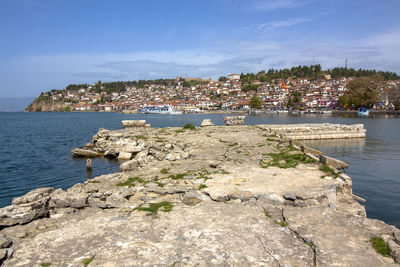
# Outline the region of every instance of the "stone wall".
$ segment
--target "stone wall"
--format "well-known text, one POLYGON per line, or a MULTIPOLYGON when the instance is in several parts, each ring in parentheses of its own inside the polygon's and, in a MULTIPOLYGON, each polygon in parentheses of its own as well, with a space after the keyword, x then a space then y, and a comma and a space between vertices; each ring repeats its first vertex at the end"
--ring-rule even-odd
POLYGON ((366 138, 366 130, 363 124, 359 124, 349 125, 337 124, 321 123, 319 124, 303 124, 265 125, 259 125, 264 129, 268 130, 272 133, 280 137, 295 140, 308 140, 331 139, 338 139, 361 138, 366 138))

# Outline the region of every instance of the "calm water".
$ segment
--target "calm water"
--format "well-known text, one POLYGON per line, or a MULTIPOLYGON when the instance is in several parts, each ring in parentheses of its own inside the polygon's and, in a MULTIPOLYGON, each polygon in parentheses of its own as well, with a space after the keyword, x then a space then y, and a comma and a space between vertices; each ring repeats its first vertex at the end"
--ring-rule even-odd
MULTIPOLYGON (((182 126, 189 122, 199 127, 203 118, 211 118, 216 125, 223 125, 223 115, 218 114, 164 115, 128 115, 112 113, 0 113, 0 207, 8 205, 15 196, 21 195, 35 188, 47 186, 65 189, 77 183, 98 175, 119 171, 119 162, 96 158, 93 162, 93 173, 86 174, 85 159, 75 159, 71 157, 71 149, 82 145, 90 141, 99 128, 114 129, 120 129, 122 119, 144 119, 154 127, 182 126)), ((366 139, 337 141, 311 142, 311 146, 319 149, 331 156, 348 162, 350 166, 347 172, 353 179, 353 190, 355 194, 367 199, 366 208, 369 217, 383 220, 400 228, 400 119, 396 117, 385 117, 365 118, 324 115, 300 115, 296 116, 271 114, 267 115, 246 117, 246 124, 287 123, 323 122, 348 124, 363 123, 368 130, 366 139)))

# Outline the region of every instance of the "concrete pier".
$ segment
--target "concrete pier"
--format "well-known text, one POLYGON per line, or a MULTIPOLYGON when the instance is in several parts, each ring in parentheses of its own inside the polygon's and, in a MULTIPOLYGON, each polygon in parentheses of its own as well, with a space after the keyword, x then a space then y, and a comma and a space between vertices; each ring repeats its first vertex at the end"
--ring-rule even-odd
POLYGON ((366 130, 363 124, 346 125, 342 124, 316 123, 318 124, 281 124, 259 125, 260 128, 267 130, 271 133, 283 138, 294 140, 310 140, 333 139, 366 138, 366 130))

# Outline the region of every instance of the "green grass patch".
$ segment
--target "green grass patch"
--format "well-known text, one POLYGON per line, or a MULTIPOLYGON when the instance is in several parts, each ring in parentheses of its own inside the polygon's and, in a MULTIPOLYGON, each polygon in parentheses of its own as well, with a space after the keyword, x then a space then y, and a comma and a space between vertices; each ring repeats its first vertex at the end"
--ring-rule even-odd
POLYGON ((305 241, 306 246, 307 245, 312 249, 314 249, 314 247, 312 243, 305 241))
POLYGON ((155 203, 149 203, 149 207, 143 207, 141 206, 134 209, 136 210, 148 212, 147 216, 150 216, 158 213, 159 210, 164 212, 168 212, 172 210, 173 206, 170 202, 164 201, 163 202, 155 203))
POLYGON ((94 259, 94 257, 90 258, 87 258, 82 260, 82 263, 85 267, 89 265, 94 259))
POLYGON ((219 139, 219 142, 223 143, 227 143, 229 142, 221 139, 219 139))
POLYGON ((264 208, 264 213, 266 217, 271 218, 272 218, 272 217, 268 211, 264 208))
POLYGON ((207 188, 207 185, 203 184, 199 184, 201 185, 198 187, 198 190, 201 190, 207 188))
POLYGON ((95 180, 89 180, 86 182, 95 184, 97 183, 101 183, 99 181, 95 180))
POLYGON ((161 129, 159 132, 159 134, 165 134, 166 133, 166 129, 161 129))
POLYGON ((196 130, 196 127, 193 125, 189 123, 188 124, 184 124, 186 125, 182 128, 184 129, 187 130, 185 129, 192 130, 196 130))
POLYGON ((40 266, 43 267, 47 267, 52 265, 52 263, 46 262, 45 263, 41 263, 40 266))
POLYGON ((155 142, 164 142, 162 143, 167 142, 167 140, 163 138, 157 137, 156 136, 155 142))
POLYGON ((262 143, 257 145, 258 147, 262 147, 266 145, 262 143))
POLYGON ((137 177, 128 178, 125 182, 115 184, 117 185, 115 186, 126 186, 130 187, 134 186, 139 183, 144 185, 145 184, 149 183, 151 181, 146 181, 137 176, 137 177))
POLYGON ((292 168, 296 167, 299 163, 316 163, 316 160, 310 158, 303 154, 289 154, 285 152, 280 152, 282 153, 274 153, 264 154, 271 158, 271 162, 266 162, 262 160, 260 160, 260 166, 264 168, 267 168, 271 166, 287 169, 285 168, 292 168))
POLYGON ((268 138, 265 140, 272 142, 278 141, 276 139, 268 138))
POLYGON ((287 227, 288 225, 289 224, 285 221, 276 221, 274 222, 282 227, 287 227))
POLYGON ((235 143, 231 143, 227 145, 230 147, 236 146, 239 144, 236 142, 235 143))
POLYGON ((138 139, 144 140, 148 140, 148 137, 143 135, 139 135, 135 137, 138 139))
POLYGON ((173 175, 175 174, 172 174, 167 177, 170 178, 174 180, 184 179, 188 174, 189 173, 180 173, 178 174, 173 175))
POLYGON ((181 128, 183 129, 179 129, 174 132, 178 133, 182 133, 185 132, 185 129, 181 128))
POLYGON ((372 244, 377 253, 378 253, 386 257, 388 257, 392 254, 391 253, 390 249, 385 241, 380 237, 374 237, 370 239, 370 242, 372 242, 372 244))
POLYGON ((170 169, 171 168, 163 168, 160 172, 163 174, 168 174, 168 173, 170 169))
POLYGON ((335 177, 338 175, 333 168, 326 164, 323 165, 319 167, 321 168, 319 168, 320 170, 329 174, 335 177))
POLYGON ((158 187, 164 187, 164 184, 160 182, 154 182, 156 183, 158 187))

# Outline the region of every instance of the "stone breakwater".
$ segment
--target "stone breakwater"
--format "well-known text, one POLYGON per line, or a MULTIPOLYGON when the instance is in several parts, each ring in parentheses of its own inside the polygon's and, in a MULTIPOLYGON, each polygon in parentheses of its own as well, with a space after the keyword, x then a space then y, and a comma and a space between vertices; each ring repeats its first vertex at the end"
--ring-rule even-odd
POLYGON ((367 218, 364 207, 354 199, 351 178, 338 170, 343 164, 327 158, 322 164, 321 153, 298 143, 278 137, 265 126, 212 126, 197 128, 162 128, 136 127, 113 131, 101 129, 85 147, 74 153, 78 156, 119 158, 122 153, 127 160, 121 160, 121 172, 97 177, 67 189, 39 188, 13 200, 10 206, 0 209, 0 258, 4 266, 135 266, 139 265, 182 266, 190 265, 209 266, 219 265, 258 266, 396 266, 400 259, 400 230, 381 221, 367 218), (380 240, 387 250, 374 250, 373 240, 380 240))
POLYGON ((366 138, 366 131, 363 124, 347 125, 339 124, 319 123, 314 124, 295 124, 275 125, 277 124, 269 125, 262 125, 261 127, 282 138, 294 140, 308 140, 331 139, 338 139, 361 138, 366 138))

